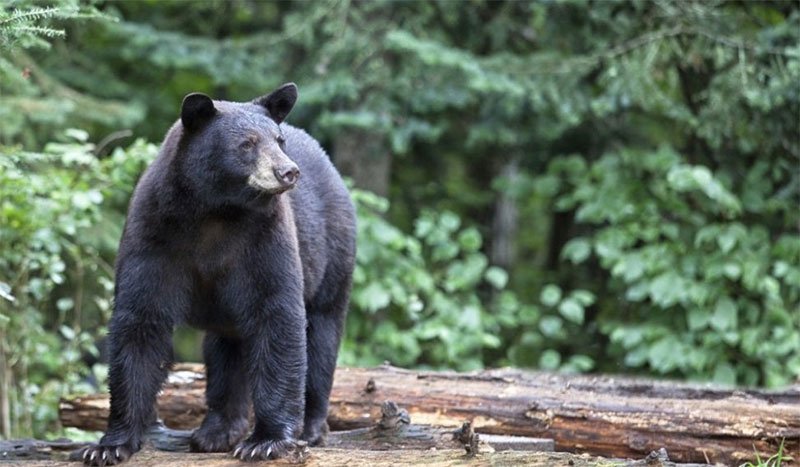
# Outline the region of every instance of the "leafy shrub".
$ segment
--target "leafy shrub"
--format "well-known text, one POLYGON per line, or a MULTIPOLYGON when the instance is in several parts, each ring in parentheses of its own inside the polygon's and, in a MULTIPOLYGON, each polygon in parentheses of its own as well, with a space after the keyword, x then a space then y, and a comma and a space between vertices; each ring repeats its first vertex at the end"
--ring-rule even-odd
POLYGON ((100 326, 110 314, 113 272, 112 265, 122 222, 121 215, 136 179, 147 161, 153 158, 157 148, 140 141, 125 151, 117 150, 108 159, 100 160, 93 153, 94 145, 87 143, 87 133, 69 129, 65 143, 49 143, 41 153, 27 152, 15 147, 0 147, 0 300, 0 370, 11 377, 4 381, 0 395, 7 398, 12 411, 7 417, 6 434, 21 436, 38 435, 56 426, 58 398, 68 392, 89 390, 89 376, 82 357, 96 355, 95 344, 100 326))
MULTIPOLYGON (((577 223, 592 228, 566 243, 561 257, 573 265, 600 267, 609 277, 598 303, 597 321, 599 332, 610 340, 610 355, 622 358, 627 368, 646 368, 657 373, 715 380, 720 383, 777 386, 788 383, 800 374, 800 236, 790 231, 770 231, 762 224, 752 222, 751 218, 767 215, 792 217, 792 201, 776 197, 760 187, 770 184, 761 164, 757 164, 748 176, 748 186, 737 196, 729 184, 703 165, 689 165, 668 146, 651 152, 626 150, 609 153, 590 165, 578 157, 565 157, 551 162, 547 176, 559 210, 574 210, 577 223)), ((553 287, 542 290, 542 302, 557 307, 563 316, 581 322, 580 304, 591 304, 593 297, 561 299, 560 289, 553 287)))
POLYGON ((388 208, 388 201, 368 192, 352 189, 352 195, 358 210, 358 246, 353 295, 341 359, 344 364, 373 365, 388 361, 396 365, 472 369, 484 366, 484 352, 500 346, 499 332, 503 326, 516 322, 513 318, 517 306, 503 308, 500 303, 509 300, 508 291, 501 298, 491 299, 505 288, 508 280, 506 272, 490 265, 481 250, 483 238, 476 228, 462 226, 460 218, 452 212, 424 211, 415 221, 413 234, 406 234, 382 217, 388 208))

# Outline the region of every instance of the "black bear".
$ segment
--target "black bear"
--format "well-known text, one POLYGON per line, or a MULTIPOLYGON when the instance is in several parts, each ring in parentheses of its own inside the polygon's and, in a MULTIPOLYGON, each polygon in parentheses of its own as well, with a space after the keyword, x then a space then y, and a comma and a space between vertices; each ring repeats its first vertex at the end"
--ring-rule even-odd
POLYGON ((272 459, 324 442, 329 395, 351 287, 355 252, 355 212, 343 181, 320 145, 304 131, 282 123, 297 99, 297 87, 290 82, 265 96, 246 103, 214 101, 204 94, 190 94, 184 99, 179 120, 168 131, 159 154, 137 184, 129 209, 116 264, 115 304, 108 335, 111 405, 107 431, 100 441, 82 453, 86 465, 109 465, 123 462, 140 449, 144 430, 155 421, 154 400, 172 363, 172 328, 183 323, 206 330, 203 349, 207 372, 207 415, 189 443, 194 451, 229 451, 242 460, 272 459), (248 415, 251 402, 255 421, 250 437, 248 415))

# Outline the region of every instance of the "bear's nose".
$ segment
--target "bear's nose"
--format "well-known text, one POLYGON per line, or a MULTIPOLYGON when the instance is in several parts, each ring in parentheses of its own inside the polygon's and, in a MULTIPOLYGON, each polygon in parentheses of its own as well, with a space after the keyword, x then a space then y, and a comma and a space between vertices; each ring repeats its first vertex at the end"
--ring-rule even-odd
POLYGON ((284 185, 291 185, 295 184, 300 174, 299 170, 296 166, 292 165, 293 166, 285 166, 278 168, 274 169, 275 177, 284 185))

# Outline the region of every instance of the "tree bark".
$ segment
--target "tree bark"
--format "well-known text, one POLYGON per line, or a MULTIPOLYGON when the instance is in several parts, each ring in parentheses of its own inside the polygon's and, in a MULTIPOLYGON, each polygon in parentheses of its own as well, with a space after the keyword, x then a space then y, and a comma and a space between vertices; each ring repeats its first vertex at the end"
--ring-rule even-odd
POLYGON ((392 159, 385 140, 384 136, 360 129, 353 129, 348 131, 344 131, 335 139, 332 157, 337 168, 344 176, 352 178, 356 188, 370 191, 383 197, 388 197, 392 159))
MULTIPOLYGON (((639 458, 664 447, 673 461, 722 463, 734 466, 755 458, 754 449, 764 458, 777 452, 781 441, 785 440, 784 452, 797 458, 800 441, 800 387, 795 386, 782 391, 730 390, 711 386, 606 376, 565 375, 505 369, 461 374, 448 372, 416 372, 384 366, 377 368, 339 368, 336 373, 328 421, 333 430, 365 428, 379 418, 381 403, 390 400, 407 409, 413 423, 456 428, 469 419, 479 433, 554 438, 556 449, 619 458, 639 458)), ((198 425, 205 411, 203 403, 204 379, 200 365, 180 365, 172 374, 159 399, 159 413, 167 425, 177 428, 190 428, 198 425)), ((66 426, 97 430, 104 428, 108 405, 107 395, 95 395, 61 401, 61 422, 66 426)))
MULTIPOLYGON (((507 193, 500 192, 495 200, 491 239, 490 258, 491 263, 510 271, 516 256, 516 244, 519 216, 516 199, 507 193)), ((514 158, 503 165, 500 176, 512 184, 518 179, 518 159, 514 158)))

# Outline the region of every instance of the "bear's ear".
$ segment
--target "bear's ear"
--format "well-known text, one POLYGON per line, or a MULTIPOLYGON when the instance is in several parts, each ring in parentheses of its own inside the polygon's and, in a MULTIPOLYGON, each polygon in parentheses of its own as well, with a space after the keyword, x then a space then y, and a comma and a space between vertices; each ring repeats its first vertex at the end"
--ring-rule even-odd
POLYGON ((293 83, 286 83, 268 95, 255 99, 253 102, 266 108, 270 116, 276 123, 280 124, 291 111, 298 97, 298 93, 297 86, 293 83))
POLYGON ((181 120, 184 127, 189 131, 193 131, 197 129, 204 123, 216 114, 217 111, 210 97, 201 93, 193 93, 188 95, 183 99, 181 111, 181 120))

